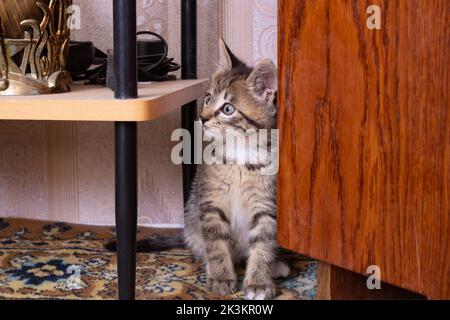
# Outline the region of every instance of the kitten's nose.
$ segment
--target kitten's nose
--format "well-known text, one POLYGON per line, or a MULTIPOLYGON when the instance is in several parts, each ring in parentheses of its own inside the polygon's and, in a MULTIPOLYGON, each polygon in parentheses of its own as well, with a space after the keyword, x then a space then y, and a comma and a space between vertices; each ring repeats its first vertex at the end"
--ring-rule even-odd
POLYGON ((200 119, 203 125, 204 124, 205 124, 209 119, 205 117, 201 116, 200 115, 200 119))

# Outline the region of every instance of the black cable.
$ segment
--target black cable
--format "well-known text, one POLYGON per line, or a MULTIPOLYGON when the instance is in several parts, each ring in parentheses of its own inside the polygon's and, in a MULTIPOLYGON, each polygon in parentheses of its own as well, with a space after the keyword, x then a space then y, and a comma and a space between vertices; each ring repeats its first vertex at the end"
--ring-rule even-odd
MULTIPOLYGON (((158 38, 161 42, 163 49, 163 53, 144 55, 140 55, 137 57, 138 71, 138 79, 140 82, 161 81, 175 80, 177 76, 168 74, 178 70, 182 67, 177 63, 175 63, 173 58, 168 58, 168 45, 165 39, 160 35, 154 32, 148 31, 139 31, 136 36, 145 35, 150 35, 158 38)), ((104 85, 106 84, 107 70, 107 55, 99 49, 95 48, 95 53, 93 57, 92 65, 96 65, 96 67, 82 72, 71 72, 72 77, 75 81, 80 80, 85 80, 87 84, 99 84, 104 85)), ((77 42, 71 41, 71 45, 76 46, 77 42)))
POLYGON ((162 42, 163 48, 163 54, 158 54, 144 55, 138 56, 138 75, 139 81, 145 82, 150 81, 162 81, 175 79, 175 76, 168 74, 178 70, 182 67, 180 65, 174 62, 174 59, 168 57, 168 45, 165 39, 160 35, 154 32, 148 31, 141 31, 137 33, 137 36, 144 35, 149 35, 153 36, 157 38, 162 42))

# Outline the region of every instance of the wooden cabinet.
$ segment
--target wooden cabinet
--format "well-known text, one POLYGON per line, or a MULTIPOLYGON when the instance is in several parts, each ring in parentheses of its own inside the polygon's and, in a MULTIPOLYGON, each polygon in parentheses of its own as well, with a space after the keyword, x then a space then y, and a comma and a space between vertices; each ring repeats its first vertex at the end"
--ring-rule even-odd
POLYGON ((450 109, 449 105, 450 81, 450 2, 446 0, 426 0, 370 1, 381 8, 381 30, 370 30, 367 26, 367 0, 279 0, 279 122, 281 141, 281 153, 278 195, 279 207, 279 240, 281 245, 333 265, 362 274, 372 265, 380 266, 382 281, 437 299, 450 297, 450 109))

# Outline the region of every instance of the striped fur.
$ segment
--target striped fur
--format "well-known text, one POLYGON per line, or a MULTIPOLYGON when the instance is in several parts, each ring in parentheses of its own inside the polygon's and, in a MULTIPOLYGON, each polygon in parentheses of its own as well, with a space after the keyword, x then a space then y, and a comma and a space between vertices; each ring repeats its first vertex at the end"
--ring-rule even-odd
MULTIPOLYGON (((270 299, 274 297, 275 291, 273 277, 286 276, 289 271, 288 267, 277 260, 276 227, 276 175, 268 176, 258 174, 264 164, 248 165, 203 165, 198 168, 191 195, 185 210, 185 240, 196 256, 206 262, 208 277, 208 286, 215 294, 228 295, 236 289, 236 281, 235 264, 246 263, 246 275, 244 281, 247 299, 270 299)), ((218 70, 213 76, 201 117, 204 124, 205 133, 212 128, 216 130, 235 129, 247 130, 276 129, 276 69, 272 62, 265 60, 252 69, 238 60, 221 40, 221 59, 218 70), (223 114, 221 107, 228 103, 232 104, 237 111, 231 116, 223 114)))

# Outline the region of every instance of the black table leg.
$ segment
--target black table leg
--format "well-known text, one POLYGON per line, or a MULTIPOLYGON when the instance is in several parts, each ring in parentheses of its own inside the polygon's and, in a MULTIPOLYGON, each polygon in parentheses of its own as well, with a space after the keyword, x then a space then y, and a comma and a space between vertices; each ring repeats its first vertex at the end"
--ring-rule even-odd
POLYGON ((137 218, 137 206, 138 202, 137 193, 137 123, 133 122, 117 122, 115 125, 115 169, 116 215, 117 249, 119 299, 124 300, 133 300, 135 297, 136 261, 136 240, 137 218))
MULTIPOLYGON (((181 39, 182 43, 182 79, 197 79, 197 0, 181 0, 181 20, 182 35, 181 39)), ((194 144, 192 144, 191 155, 191 164, 183 164, 183 189, 184 201, 186 205, 190 195, 191 186, 194 179, 196 166, 193 164, 194 156, 194 144)), ((197 119, 197 102, 193 100, 193 102, 182 107, 182 127, 190 132, 192 138, 194 135, 194 124, 197 119)))
MULTIPOLYGON (((116 167, 115 171, 116 179, 116 217, 119 299, 124 300, 133 300, 135 296, 136 262, 137 197, 137 122, 116 122, 115 127, 115 151, 116 167)), ((114 27, 114 57, 115 91, 115 99, 133 99, 138 97, 137 82, 137 65, 136 12, 136 0, 114 0, 113 5, 114 27)))

